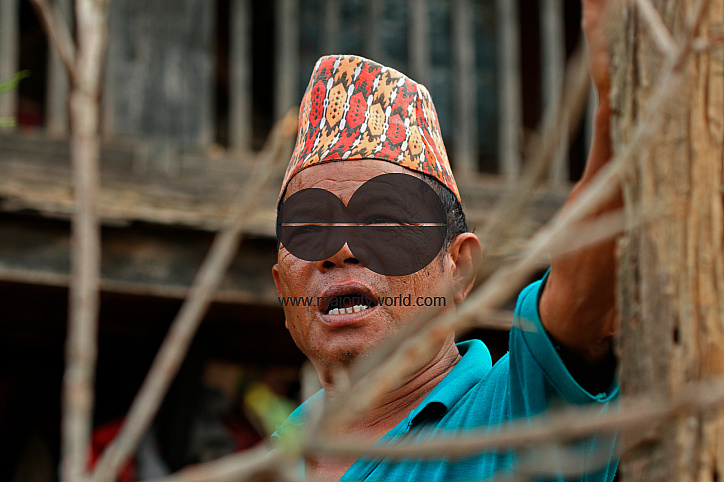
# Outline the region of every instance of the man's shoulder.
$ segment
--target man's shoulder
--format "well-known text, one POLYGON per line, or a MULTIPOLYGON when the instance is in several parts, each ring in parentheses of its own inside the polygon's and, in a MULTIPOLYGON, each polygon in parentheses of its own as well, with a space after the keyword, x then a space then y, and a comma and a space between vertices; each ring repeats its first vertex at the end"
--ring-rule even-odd
POLYGON ((271 436, 272 443, 276 445, 282 440, 295 436, 303 431, 305 426, 314 414, 322 410, 326 397, 324 390, 321 389, 299 405, 286 419, 282 424, 276 427, 276 431, 271 436))

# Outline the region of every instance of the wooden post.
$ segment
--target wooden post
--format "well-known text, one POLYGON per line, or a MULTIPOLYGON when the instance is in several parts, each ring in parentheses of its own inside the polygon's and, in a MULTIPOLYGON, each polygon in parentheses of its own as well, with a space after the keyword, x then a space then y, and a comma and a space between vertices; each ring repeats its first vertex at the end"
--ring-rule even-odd
POLYGON ((299 103, 298 87, 299 63, 299 9, 298 0, 276 0, 276 35, 277 39, 276 58, 276 77, 277 75, 275 98, 275 119, 279 120, 283 118, 287 111, 299 103))
POLYGON ((522 97, 520 71, 520 48, 518 10, 517 0, 496 0, 496 27, 498 31, 498 81, 500 92, 499 154, 500 160, 500 170, 504 177, 509 181, 515 180, 519 175, 521 164, 520 152, 522 137, 522 97))
MULTIPOLYGON (((18 45, 19 41, 18 37, 19 13, 19 0, 2 0, 0 3, 0 82, 5 82, 11 80, 18 69, 18 60, 19 54, 18 45)), ((15 117, 17 109, 17 90, 13 90, 0 95, 0 117, 15 117)))
MULTIPOLYGON (((676 71, 684 80, 666 103, 660 129, 638 159, 634 175, 626 179, 624 190, 627 212, 634 219, 645 215, 646 222, 629 229, 621 242, 619 260, 619 306, 621 317, 620 357, 622 394, 631 395, 656 390, 665 398, 680 391, 684 383, 724 376, 724 210, 722 202, 724 143, 724 61, 714 49, 689 54, 676 71)), ((622 460, 623 480, 646 480, 707 481, 724 480, 724 411, 686 415, 624 441, 623 447, 633 446, 622 460)), ((664 73, 668 62, 661 52, 663 43, 651 35, 653 22, 643 20, 642 12, 633 2, 625 4, 621 31, 614 34, 612 96, 614 117, 612 127, 614 149, 622 150, 642 112, 653 103, 656 83, 672 81, 664 73)), ((712 0, 699 18, 695 10, 703 3, 693 0, 660 0, 652 2, 678 45, 691 36, 689 32, 691 19, 702 19, 692 36, 705 38, 724 21, 724 0, 712 0)))
POLYGON ((472 6, 470 0, 456 0, 453 4, 453 19, 455 71, 454 91, 455 99, 454 146, 455 159, 453 165, 456 173, 468 174, 476 171, 477 159, 477 138, 475 134, 477 126, 477 111, 475 75, 474 35, 472 21, 472 6))
POLYGON ((409 40, 410 71, 413 79, 425 85, 430 82, 431 60, 430 34, 429 23, 429 11, 428 0, 417 0, 409 4, 410 19, 409 40))
MULTIPOLYGON (((57 49, 49 48, 48 70, 47 97, 47 130, 49 135, 53 137, 62 137, 68 135, 68 104, 69 86, 68 75, 60 59, 57 49)), ((68 26, 72 29, 73 23, 72 0, 56 0, 57 6, 68 26)))
POLYGON ((251 76, 252 72, 251 39, 251 4, 249 0, 232 0, 231 6, 230 57, 230 72, 231 76, 230 83, 230 146, 236 149, 245 150, 251 149, 252 135, 252 87, 251 76))
POLYGON ((323 50, 323 54, 327 55, 332 54, 338 54, 337 50, 339 45, 340 8, 340 2, 337 0, 325 0, 324 3, 323 50))
MULTIPOLYGON (((565 31, 562 23, 564 10, 561 0, 543 0, 541 4, 541 22, 542 30, 541 34, 542 80, 542 94, 544 110, 554 108, 560 101, 565 65, 565 31)), ((562 135, 549 170, 549 180, 552 185, 559 186, 565 185, 568 179, 567 159, 569 140, 567 134, 567 126, 568 120, 564 119, 561 128, 562 135)))
POLYGON ((384 0, 369 0, 368 7, 369 21, 366 30, 367 34, 366 39, 366 45, 367 55, 370 59, 383 64, 387 64, 383 56, 382 42, 380 37, 381 33, 381 20, 383 16, 384 0))

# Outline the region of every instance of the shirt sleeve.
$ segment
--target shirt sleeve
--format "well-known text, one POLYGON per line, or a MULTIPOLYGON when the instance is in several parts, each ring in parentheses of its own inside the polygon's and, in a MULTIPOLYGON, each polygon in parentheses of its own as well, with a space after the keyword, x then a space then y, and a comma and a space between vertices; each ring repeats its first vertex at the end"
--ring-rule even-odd
POLYGON ((510 353, 510 379, 512 414, 516 416, 529 416, 545 411, 556 399, 566 403, 580 405, 599 402, 609 402, 618 396, 618 384, 616 379, 606 391, 599 393, 588 393, 571 375, 544 329, 541 322, 538 307, 538 301, 545 278, 531 284, 521 292, 517 304, 509 341, 510 353))
MULTIPOLYGON (((589 408, 591 416, 602 414, 613 408, 611 404, 618 396, 618 381, 614 380, 606 391, 599 393, 588 393, 573 377, 562 360, 542 325, 538 309, 538 301, 546 277, 525 288, 519 295, 509 342, 509 371, 510 415, 514 418, 530 418, 543 412, 567 404, 589 408)), ((574 443, 581 462, 586 468, 581 476, 570 479, 559 476, 546 477, 546 480, 612 481, 618 464, 616 453, 616 434, 595 434, 574 443)), ((543 451, 537 457, 548 457, 543 451)), ((536 450, 526 456, 531 457, 536 450)))

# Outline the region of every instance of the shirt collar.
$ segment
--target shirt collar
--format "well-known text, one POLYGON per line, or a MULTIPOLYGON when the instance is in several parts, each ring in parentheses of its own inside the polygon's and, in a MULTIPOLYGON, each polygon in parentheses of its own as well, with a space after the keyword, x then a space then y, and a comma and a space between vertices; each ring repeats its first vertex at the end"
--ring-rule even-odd
MULTIPOLYGON (((470 340, 456 344, 462 357, 449 373, 442 379, 416 408, 412 410, 398 427, 406 430, 431 417, 440 418, 446 414, 468 391, 485 376, 492 367, 492 360, 488 348, 481 340, 470 340)), ((316 409, 320 409, 324 405, 325 397, 324 390, 320 390, 294 410, 288 418, 271 437, 275 443, 288 431, 306 424, 309 416, 316 409)))
POLYGON ((408 428, 430 417, 440 418, 445 414, 477 383, 485 376, 492 367, 492 360, 489 351, 483 342, 479 340, 470 340, 456 344, 462 357, 453 368, 406 418, 408 428))

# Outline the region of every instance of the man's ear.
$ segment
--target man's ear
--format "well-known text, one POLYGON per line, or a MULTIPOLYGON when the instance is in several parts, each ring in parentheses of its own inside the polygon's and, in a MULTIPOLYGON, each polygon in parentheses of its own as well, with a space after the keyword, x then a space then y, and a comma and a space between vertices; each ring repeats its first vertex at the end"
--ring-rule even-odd
MULTIPOLYGON (((274 264, 272 268, 272 273, 277 291, 277 292, 280 297, 282 296, 281 291, 280 279, 279 268, 278 264, 274 264)), ((288 329, 289 327, 288 322, 285 316, 285 325, 288 329)))
POLYGON ((280 283, 279 268, 278 264, 274 264, 272 268, 272 273, 278 294, 280 297, 281 295, 281 288, 280 283))
POLYGON ((458 235, 453 239, 448 247, 447 251, 453 264, 454 301, 457 303, 464 301, 472 289, 475 279, 475 270, 482 256, 482 247, 479 239, 474 233, 463 233, 458 235))

